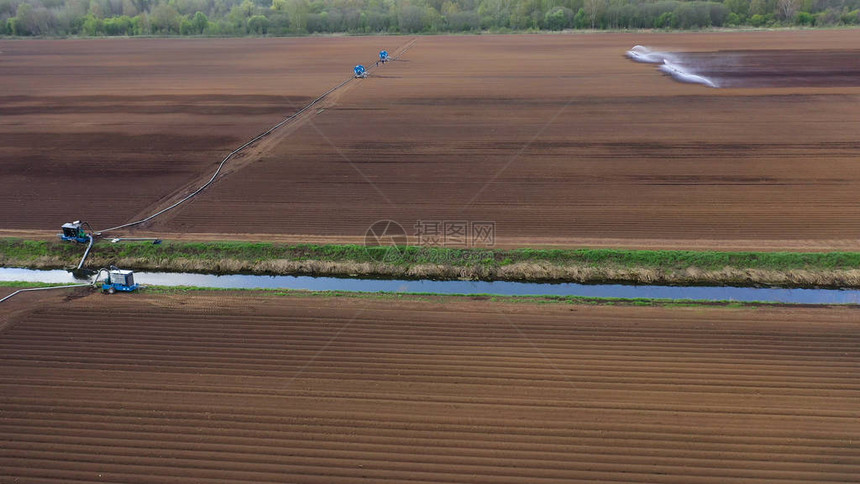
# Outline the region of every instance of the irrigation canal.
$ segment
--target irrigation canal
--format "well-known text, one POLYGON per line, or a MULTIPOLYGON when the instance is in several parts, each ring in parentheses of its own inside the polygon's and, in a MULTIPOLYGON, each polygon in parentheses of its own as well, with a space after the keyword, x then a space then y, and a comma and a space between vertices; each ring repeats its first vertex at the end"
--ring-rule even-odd
MULTIPOLYGON (((222 275, 193 273, 135 272, 135 281, 143 285, 153 285, 174 287, 185 286, 232 289, 279 289, 321 291, 415 293, 428 293, 458 295, 480 294, 506 296, 576 296, 602 298, 638 298, 707 301, 763 302, 805 304, 860 304, 860 290, 761 288, 695 286, 682 287, 678 286, 626 285, 617 284, 591 285, 572 283, 536 283, 497 281, 493 282, 477 281, 395 280, 337 278, 331 277, 245 275, 238 274, 222 275)), ((64 284, 86 283, 89 279, 76 277, 72 272, 63 270, 38 270, 15 268, 0 268, 0 281, 17 281, 64 284)))

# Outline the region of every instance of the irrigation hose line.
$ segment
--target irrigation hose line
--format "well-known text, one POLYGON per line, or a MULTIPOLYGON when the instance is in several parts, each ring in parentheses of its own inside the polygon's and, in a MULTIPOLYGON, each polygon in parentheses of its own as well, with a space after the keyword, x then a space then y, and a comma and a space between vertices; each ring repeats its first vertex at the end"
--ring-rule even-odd
POLYGON ((46 290, 70 288, 77 287, 92 286, 92 283, 83 283, 81 284, 67 285, 61 286, 57 286, 34 288, 27 288, 18 290, 0 299, 0 303, 5 301, 20 293, 25 292, 46 290))
POLYGON ((80 270, 83 266, 85 261, 89 254, 93 246, 95 239, 94 235, 88 235, 89 242, 87 247, 76 269, 80 270))
MULTIPOLYGON (((184 198, 165 208, 140 220, 98 231, 94 231, 94 235, 116 230, 144 223, 170 210, 191 199, 213 183, 220 173, 223 167, 230 159, 261 139, 267 136, 312 107, 319 102, 354 79, 354 77, 350 77, 324 93, 296 112, 239 147, 227 155, 221 162, 213 175, 206 183, 184 198)), ((91 286, 95 283, 83 283, 79 284, 36 288, 20 289, 0 299, 1 303, 20 293, 26 292, 91 286)), ((91 249, 95 238, 90 236, 89 244, 77 269, 81 268, 91 249)), ((414 39, 405 46, 398 55, 390 60, 397 60, 403 55, 415 44, 416 40, 414 39)), ((367 70, 367 73, 378 66, 372 64, 367 70)), ((98 277, 97 273, 96 282, 98 277)))
MULTIPOLYGON (((0 303, 5 301, 20 293, 25 292, 56 289, 75 288, 73 287, 97 286, 99 278, 103 272, 109 272, 110 268, 101 268, 96 274, 92 281, 93 282, 69 285, 33 288, 27 288, 18 290, 0 299, 0 303)), ((83 265, 83 259, 80 264, 83 265)), ((85 253, 84 260, 86 257, 85 253)))
MULTIPOLYGON (((221 172, 223 167, 229 160, 255 143, 283 126, 314 106, 332 93, 356 78, 350 77, 316 98, 296 112, 281 121, 234 150, 225 157, 221 162, 213 175, 207 182, 185 197, 169 206, 150 215, 140 220, 97 231, 93 234, 98 235, 103 233, 133 226, 144 223, 168 211, 173 209, 197 195, 213 183, 221 172)), ((391 60, 397 60, 407 52, 415 43, 417 39, 414 39, 405 46, 397 56, 391 60)), ((368 72, 377 66, 369 64, 368 72)))

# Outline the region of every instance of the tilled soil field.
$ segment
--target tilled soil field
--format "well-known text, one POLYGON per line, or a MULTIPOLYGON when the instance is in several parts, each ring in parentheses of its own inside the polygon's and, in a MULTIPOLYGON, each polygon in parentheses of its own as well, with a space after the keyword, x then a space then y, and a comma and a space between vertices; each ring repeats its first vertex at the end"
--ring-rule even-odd
MULTIPOLYGON (((280 131, 237 162, 237 168, 192 202, 145 227, 153 232, 253 239, 280 236, 298 240, 357 241, 376 220, 392 219, 413 235, 437 222, 493 222, 497 245, 600 245, 660 247, 859 249, 860 206, 856 202, 860 181, 858 34, 848 30, 727 33, 551 35, 420 37, 406 56, 349 85, 287 130, 280 131), (633 62, 623 55, 636 44, 703 60, 716 75, 730 75, 753 86, 718 89, 676 82, 650 65, 633 62)), ((413 39, 404 37, 295 39, 35 41, 4 43, 0 57, 0 112, 0 229, 53 229, 72 219, 88 220, 101 228, 147 215, 207 180, 224 153, 348 76, 354 63, 369 61, 382 46, 394 53, 413 39)))
POLYGON ((352 74, 352 64, 374 60, 380 40, 367 38, 327 39, 208 39, 204 40, 170 39, 38 40, 2 42, 0 53, 0 228, 57 229, 62 223, 79 219, 89 221, 99 230, 145 214, 164 197, 214 170, 225 154, 352 74))
POLYGON ((353 482, 361 480, 415 482, 853 482, 860 471, 860 413, 857 406, 860 332, 855 308, 788 309, 652 308, 516 304, 460 299, 387 300, 196 293, 183 295, 91 296, 63 301, 57 297, 14 317, 0 334, 0 482, 353 482))
POLYGON ((170 232, 266 233, 359 236, 377 220, 392 219, 414 235, 418 221, 491 221, 496 223, 496 242, 516 245, 592 243, 615 238, 617 246, 662 246, 664 241, 725 247, 858 248, 860 161, 857 127, 860 122, 860 88, 845 85, 848 77, 856 87, 860 73, 844 59, 857 59, 860 37, 854 32, 797 32, 446 37, 420 38, 406 56, 360 84, 275 147, 260 160, 155 227, 170 232), (712 52, 753 50, 743 61, 751 65, 774 49, 774 60, 756 65, 755 78, 798 83, 798 62, 788 63, 784 49, 813 49, 818 67, 841 76, 827 87, 825 76, 814 77, 816 87, 715 89, 675 82, 652 66, 628 61, 623 53, 637 43, 668 51, 712 52))

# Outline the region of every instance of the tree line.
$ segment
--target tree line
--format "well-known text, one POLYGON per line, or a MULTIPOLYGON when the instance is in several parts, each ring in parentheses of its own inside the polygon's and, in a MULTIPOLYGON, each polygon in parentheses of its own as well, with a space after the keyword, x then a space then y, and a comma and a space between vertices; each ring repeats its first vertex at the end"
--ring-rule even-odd
POLYGON ((712 27, 828 26, 860 24, 860 0, 455 0, 0 0, 0 36, 122 36, 155 35, 210 36, 281 36, 320 33, 446 33, 491 31, 496 32, 583 29, 694 29, 712 27))

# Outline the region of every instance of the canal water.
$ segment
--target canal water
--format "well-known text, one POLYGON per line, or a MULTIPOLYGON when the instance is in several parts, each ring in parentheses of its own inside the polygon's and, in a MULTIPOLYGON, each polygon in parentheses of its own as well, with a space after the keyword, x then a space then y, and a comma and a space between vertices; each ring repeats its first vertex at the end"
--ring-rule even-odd
MULTIPOLYGON (((709 301, 770 302, 806 304, 860 304, 860 290, 760 288, 697 286, 667 286, 606 284, 594 285, 571 283, 540 283, 497 281, 454 281, 338 278, 330 277, 246 275, 239 274, 222 275, 191 273, 135 272, 135 281, 140 284, 167 286, 194 286, 216 288, 251 289, 279 289, 323 291, 414 293, 430 293, 460 295, 479 294, 509 296, 535 295, 540 296, 574 296, 608 298, 642 298, 709 301)), ((70 284, 87 282, 87 277, 79 278, 66 270, 37 270, 14 268, 0 268, 0 281, 17 281, 70 284)))

